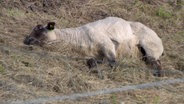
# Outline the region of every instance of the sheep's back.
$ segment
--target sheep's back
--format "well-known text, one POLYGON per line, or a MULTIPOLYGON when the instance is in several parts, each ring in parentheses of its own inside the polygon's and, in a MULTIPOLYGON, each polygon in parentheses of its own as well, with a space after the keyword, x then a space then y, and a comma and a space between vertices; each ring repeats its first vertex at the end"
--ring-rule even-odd
POLYGON ((129 54, 132 55, 134 55, 135 50, 137 43, 138 45, 137 38, 133 33, 129 23, 127 21, 120 18, 114 17, 107 17, 109 18, 104 18, 106 19, 95 21, 97 22, 90 23, 81 27, 80 28, 84 29, 82 30, 87 30, 88 32, 89 37, 93 38, 93 40, 99 42, 103 42, 108 45, 111 46, 112 44, 115 45, 118 56, 118 57, 129 54))

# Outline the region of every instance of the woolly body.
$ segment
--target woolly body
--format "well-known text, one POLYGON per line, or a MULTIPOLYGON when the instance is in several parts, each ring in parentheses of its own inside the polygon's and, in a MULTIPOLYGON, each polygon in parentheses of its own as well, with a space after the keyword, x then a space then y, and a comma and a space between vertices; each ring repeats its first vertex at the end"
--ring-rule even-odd
POLYGON ((147 58, 147 60, 151 63, 156 65, 158 69, 161 69, 161 64, 159 60, 159 58, 162 54, 164 49, 163 50, 163 45, 161 40, 155 32, 146 26, 138 22, 127 21, 123 19, 115 17, 110 17, 100 20, 78 27, 74 28, 58 29, 54 29, 54 27, 55 23, 53 22, 48 23, 45 27, 42 25, 37 25, 33 30, 31 34, 25 38, 24 43, 28 45, 33 44, 40 44, 44 43, 49 44, 55 42, 59 42, 63 41, 64 43, 68 43, 68 46, 71 47, 80 53, 83 57, 100 59, 105 58, 107 58, 110 63, 115 61, 118 58, 124 55, 136 56, 138 48, 141 47, 141 52, 145 54, 142 55, 147 58))
POLYGON ((123 55, 123 53, 127 53, 125 54, 131 53, 138 43, 137 37, 134 35, 130 25, 129 22, 126 21, 120 18, 114 17, 108 17, 108 18, 87 24, 80 27, 75 28, 59 29, 54 29, 50 34, 48 31, 48 41, 53 41, 53 36, 58 38, 54 41, 62 41, 67 42, 75 47, 75 49, 88 57, 98 57, 102 55, 106 56, 108 58, 116 58, 118 53, 119 56, 123 55), (54 31, 55 35, 53 33, 54 31))

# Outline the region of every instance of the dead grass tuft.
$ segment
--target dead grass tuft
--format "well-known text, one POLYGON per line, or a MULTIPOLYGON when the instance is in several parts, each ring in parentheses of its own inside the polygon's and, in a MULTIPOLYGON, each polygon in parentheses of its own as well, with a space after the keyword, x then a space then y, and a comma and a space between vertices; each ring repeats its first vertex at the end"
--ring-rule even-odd
MULTIPOLYGON (((32 99, 46 96, 67 95, 73 93, 92 91, 102 89, 120 87, 126 85, 130 85, 154 81, 166 79, 183 77, 184 59, 183 53, 184 49, 183 43, 184 39, 183 31, 184 27, 184 9, 182 1, 178 0, 170 0, 173 2, 169 2, 166 0, 119 0, 13 0, 0 0, 0 60, 0 101, 13 100, 19 100, 32 99), (106 65, 99 65, 99 68, 104 75, 104 80, 99 79, 97 74, 87 68, 85 60, 77 57, 81 56, 70 49, 66 44, 62 43, 57 46, 55 44, 41 48, 39 47, 26 47, 22 42, 25 36, 29 34, 32 28, 37 24, 45 24, 49 21, 55 21, 58 28, 76 27, 108 16, 116 16, 128 20, 141 22, 156 31, 163 41, 165 50, 165 55, 161 59, 164 71, 173 71, 173 73, 168 73, 165 77, 161 78, 154 77, 152 74, 154 70, 151 69, 145 65, 145 63, 136 58, 123 57, 115 69, 111 69, 106 65)), ((101 95, 94 97, 72 101, 59 101, 48 103, 53 104, 58 104, 62 103, 71 104, 75 103, 86 104, 94 103, 101 104, 113 104, 124 102, 128 104, 138 103, 153 104, 183 103, 183 84, 179 84, 175 85, 170 85, 159 88, 144 89, 140 90, 106 95, 101 95)))

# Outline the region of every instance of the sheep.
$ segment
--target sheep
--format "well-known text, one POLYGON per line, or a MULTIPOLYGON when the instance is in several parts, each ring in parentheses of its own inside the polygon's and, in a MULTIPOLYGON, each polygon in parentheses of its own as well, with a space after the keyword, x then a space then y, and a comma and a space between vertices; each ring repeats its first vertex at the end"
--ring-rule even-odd
POLYGON ((162 41, 154 31, 146 26, 139 22, 133 22, 129 21, 130 25, 132 29, 133 33, 138 39, 139 40, 138 47, 140 50, 143 56, 143 60, 148 64, 150 64, 155 67, 159 71, 155 74, 158 74, 158 76, 162 76, 160 70, 161 72, 162 66, 161 68, 161 63, 159 59, 160 56, 164 54, 164 50, 163 46, 162 41))
MULTIPOLYGON (((143 56, 148 60, 152 59, 156 61, 156 63, 159 58, 161 53, 162 53, 163 49, 162 43, 160 39, 155 32, 142 24, 135 22, 127 21, 121 18, 115 17, 107 17, 107 18, 90 23, 87 24, 79 27, 73 28, 59 29, 55 29, 55 24, 54 22, 50 22, 45 26, 41 25, 37 25, 33 30, 30 35, 27 36, 24 40, 24 44, 29 45, 37 45, 44 46, 42 45, 63 41, 73 46, 75 50, 82 54, 90 60, 86 63, 91 67, 95 66, 94 62, 101 59, 106 58, 109 63, 111 67, 116 63, 118 57, 120 57, 123 55, 127 54, 134 55, 134 52, 138 47, 142 49, 143 56)), ((157 63, 156 64, 157 66, 161 65, 157 63)))

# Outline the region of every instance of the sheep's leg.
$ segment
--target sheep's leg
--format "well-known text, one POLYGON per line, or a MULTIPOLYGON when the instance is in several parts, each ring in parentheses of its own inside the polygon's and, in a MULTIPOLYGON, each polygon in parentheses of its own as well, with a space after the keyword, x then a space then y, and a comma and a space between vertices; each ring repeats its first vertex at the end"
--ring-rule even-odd
POLYGON ((101 70, 98 68, 98 63, 97 65, 98 61, 96 59, 92 58, 87 60, 87 64, 89 68, 90 69, 94 67, 96 67, 96 70, 98 74, 98 77, 101 79, 105 78, 104 77, 101 70))
POLYGON ((160 60, 157 60, 153 63, 157 70, 157 71, 154 75, 159 77, 163 77, 164 76, 162 70, 162 68, 160 60))
POLYGON ((101 60, 93 59, 95 58, 91 58, 87 60, 87 65, 89 68, 93 68, 97 66, 98 64, 102 64, 103 63, 103 59, 101 60))
POLYGON ((97 63, 95 59, 93 58, 91 58, 87 60, 87 65, 89 68, 90 69, 94 67, 97 67, 97 63))
POLYGON ((115 67, 116 63, 116 57, 115 52, 111 52, 111 51, 107 53, 106 52, 106 56, 109 63, 109 65, 111 68, 115 67))
POLYGON ((163 75, 162 71, 161 73, 162 68, 160 60, 156 60, 155 58, 151 57, 146 57, 146 63, 151 64, 157 71, 158 72, 154 73, 154 76, 162 77, 163 75))
POLYGON ((103 63, 103 59, 99 60, 95 60, 97 61, 97 64, 102 64, 103 63))

